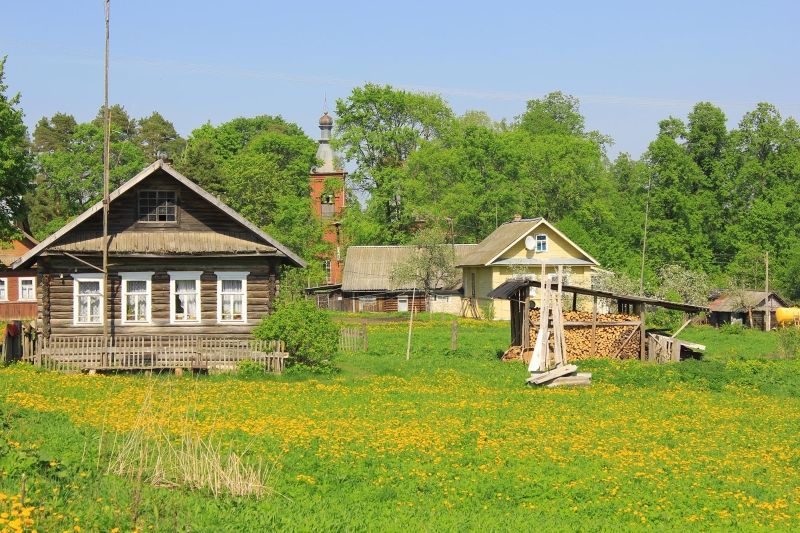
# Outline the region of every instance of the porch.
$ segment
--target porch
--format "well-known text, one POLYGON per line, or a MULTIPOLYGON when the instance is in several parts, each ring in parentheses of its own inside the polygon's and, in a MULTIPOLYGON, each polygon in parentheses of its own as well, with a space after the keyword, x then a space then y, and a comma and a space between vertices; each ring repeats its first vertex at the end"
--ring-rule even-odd
POLYGON ((264 372, 279 374, 283 371, 287 354, 283 342, 201 335, 113 335, 104 340, 103 335, 52 335, 47 339, 42 336, 24 335, 23 339, 22 360, 49 370, 64 371, 132 371, 185 369, 222 372, 236 370, 239 362, 249 359, 263 366, 264 372))

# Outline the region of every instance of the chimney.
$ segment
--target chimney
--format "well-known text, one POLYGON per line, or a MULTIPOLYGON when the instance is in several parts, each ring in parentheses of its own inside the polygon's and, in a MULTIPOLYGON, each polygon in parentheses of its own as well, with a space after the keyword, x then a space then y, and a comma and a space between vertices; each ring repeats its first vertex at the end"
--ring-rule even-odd
POLYGON ((513 220, 516 221, 520 221, 522 218, 523 217, 519 214, 514 214, 513 216, 513 220))

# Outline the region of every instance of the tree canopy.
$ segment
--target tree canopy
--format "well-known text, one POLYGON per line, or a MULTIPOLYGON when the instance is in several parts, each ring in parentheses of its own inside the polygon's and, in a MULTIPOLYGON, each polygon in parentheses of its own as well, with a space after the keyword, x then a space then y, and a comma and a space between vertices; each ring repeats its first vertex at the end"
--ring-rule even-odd
POLYGON ((20 97, 19 93, 12 97, 8 97, 6 93, 8 86, 4 84, 4 69, 6 61, 6 56, 0 62, 0 211, 2 215, 0 219, 0 235, 6 239, 16 234, 16 228, 14 222, 24 216, 24 206, 21 200, 23 194, 28 191, 35 175, 33 168, 33 158, 30 151, 27 131, 22 121, 23 113, 19 107, 20 97))

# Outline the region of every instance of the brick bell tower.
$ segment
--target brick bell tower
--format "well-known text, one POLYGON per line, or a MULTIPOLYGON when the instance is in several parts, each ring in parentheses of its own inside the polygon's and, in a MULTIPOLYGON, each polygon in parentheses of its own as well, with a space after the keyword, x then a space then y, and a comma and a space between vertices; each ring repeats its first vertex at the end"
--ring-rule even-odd
POLYGON ((341 219, 344 214, 346 200, 345 195, 345 170, 334 168, 334 155, 330 145, 330 141, 333 124, 333 119, 326 108, 323 115, 319 120, 319 127, 321 131, 316 157, 322 161, 322 165, 311 170, 310 176, 311 196, 313 211, 323 222, 324 226, 323 240, 331 244, 331 252, 322 257, 327 275, 326 283, 331 284, 341 283, 341 275, 343 266, 342 253, 341 219))

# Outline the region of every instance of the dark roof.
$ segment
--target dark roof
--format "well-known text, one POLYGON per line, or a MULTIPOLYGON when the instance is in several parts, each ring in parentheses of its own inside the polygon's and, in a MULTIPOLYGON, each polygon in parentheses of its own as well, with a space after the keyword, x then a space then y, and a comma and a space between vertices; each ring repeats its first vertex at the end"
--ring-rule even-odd
MULTIPOLYGON (((638 296, 620 294, 574 286, 562 285, 562 291, 567 292, 618 300, 626 302, 641 303, 649 305, 691 313, 707 312, 709 308, 705 307, 638 296)), ((531 287, 541 288, 541 283, 533 280, 510 280, 505 282, 487 294, 489 298, 508 299, 521 289, 531 287)))
MULTIPOLYGON (((262 243, 274 248, 277 255, 286 257, 289 263, 295 266, 306 267, 305 262, 272 237, 193 182, 159 159, 144 169, 134 177, 112 192, 108 197, 111 203, 149 176, 160 169, 188 188, 229 217, 254 234, 262 243)), ((88 209, 74 220, 51 235, 11 265, 12 269, 24 267, 33 262, 40 253, 48 249, 60 239, 95 214, 102 211, 103 205, 102 199, 88 209)))

